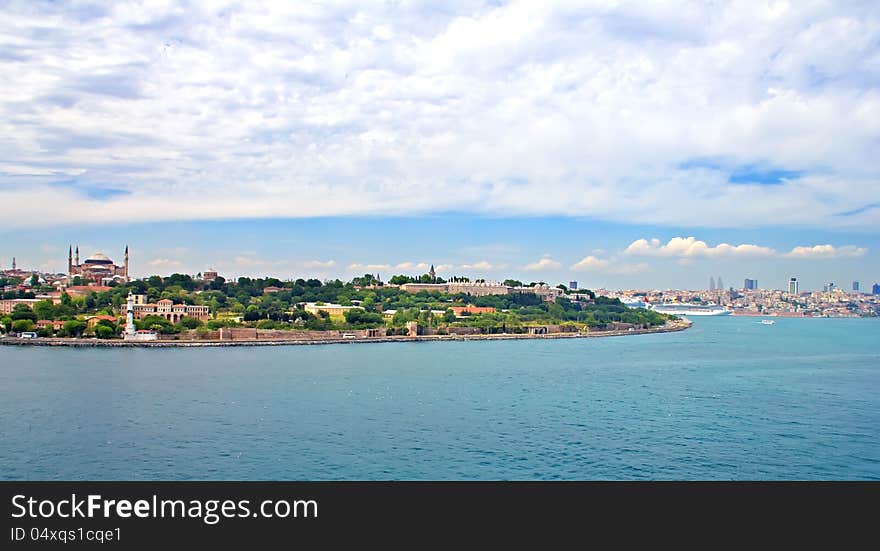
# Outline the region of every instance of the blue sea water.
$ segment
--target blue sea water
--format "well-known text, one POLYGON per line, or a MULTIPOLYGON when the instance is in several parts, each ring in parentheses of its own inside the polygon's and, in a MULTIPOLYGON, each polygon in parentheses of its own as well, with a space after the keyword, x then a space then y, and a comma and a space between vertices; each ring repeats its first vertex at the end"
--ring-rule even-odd
POLYGON ((766 327, 755 318, 697 318, 686 332, 619 338, 191 349, 80 349, 0 346, 0 479, 172 480, 511 479, 719 479, 723 480, 880 479, 880 321, 855 319, 782 319, 766 327))

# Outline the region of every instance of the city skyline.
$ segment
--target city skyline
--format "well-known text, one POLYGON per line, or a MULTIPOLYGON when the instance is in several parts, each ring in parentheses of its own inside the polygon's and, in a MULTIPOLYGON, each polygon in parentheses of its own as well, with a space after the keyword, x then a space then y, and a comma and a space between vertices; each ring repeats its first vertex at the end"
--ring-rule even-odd
MULTIPOLYGON (((678 237, 666 242, 638 239, 616 249, 602 250, 591 249, 584 257, 565 252, 580 239, 565 230, 557 233, 572 237, 553 241, 562 254, 527 254, 527 249, 544 245, 540 240, 482 245, 466 243, 447 252, 429 256, 424 251, 435 250, 432 241, 447 241, 455 235, 421 219, 398 221, 407 229, 389 243, 403 247, 409 236, 416 238, 422 250, 407 260, 383 263, 363 261, 365 255, 349 252, 360 250, 372 237, 369 231, 354 231, 346 226, 310 245, 311 237, 323 233, 318 226, 333 227, 332 221, 311 221, 308 230, 264 242, 261 250, 237 248, 233 239, 226 251, 203 247, 180 247, 156 249, 155 237, 138 236, 138 227, 112 232, 138 244, 133 250, 132 277, 178 273, 196 274, 214 268, 226 277, 277 277, 281 279, 309 277, 349 279, 366 273, 379 274, 385 280, 396 274, 421 275, 433 264, 441 277, 458 275, 495 280, 512 279, 565 283, 576 279, 581 287, 617 289, 708 289, 709 277, 726 281, 724 288, 740 288, 744 279, 757 279, 760 288, 786 289, 790 277, 798 277, 802 290, 820 289, 830 280, 843 289, 853 281, 867 282, 867 288, 879 279, 864 269, 868 248, 855 246, 809 247, 800 244, 788 249, 754 244, 731 246, 678 237), (336 254, 320 256, 316 253, 323 248, 336 254), (289 255, 289 250, 300 251, 300 257, 289 255), (419 226, 422 233, 412 233, 419 226), (460 261, 447 262, 452 257, 460 261)), ((1 256, 4 270, 15 256, 21 269, 37 269, 49 272, 66 272, 67 242, 62 264, 57 256, 58 245, 45 244, 25 247, 39 254, 14 254, 1 256), (35 264, 34 258, 44 260, 35 264)), ((82 241, 82 258, 100 251, 117 261, 123 257, 116 237, 82 241)), ((522 227, 519 220, 493 221, 502 235, 508 226, 522 227)), ((432 221, 451 231, 458 224, 440 219, 432 221)), ((376 229, 388 228, 389 220, 374 220, 371 225, 376 229)), ((16 242, 19 246, 40 235, 23 235, 16 242)), ((577 223, 566 219, 557 221, 564 226, 577 223)), ((246 240, 234 229, 228 234, 246 240)), ((194 235, 198 244, 199 232, 186 230, 194 235)), ((201 228, 202 232, 217 230, 213 228, 201 228)), ((531 222, 544 226, 545 220, 531 222)), ((359 222, 346 220, 348 226, 359 222)), ((273 221, 274 225, 291 222, 273 221)), ((274 230, 263 228, 275 236, 274 230)))

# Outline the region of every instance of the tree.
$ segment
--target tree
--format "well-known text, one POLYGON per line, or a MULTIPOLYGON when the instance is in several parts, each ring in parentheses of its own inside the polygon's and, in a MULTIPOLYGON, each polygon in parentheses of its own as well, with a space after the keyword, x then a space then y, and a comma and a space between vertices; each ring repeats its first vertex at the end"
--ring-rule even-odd
POLYGON ((522 287, 523 285, 522 281, 511 279, 506 279, 503 283, 504 286, 513 287, 522 287))
POLYGON ((32 320, 28 319, 19 319, 13 322, 12 327, 13 331, 18 332, 29 332, 34 330, 34 324, 32 320))
POLYGON ((27 304, 16 304, 13 309, 11 316, 13 320, 19 320, 28 319, 35 322, 38 320, 36 315, 27 304))
POLYGON ((203 324, 199 319, 191 317, 185 316, 179 322, 180 328, 191 330, 199 327, 203 324))
POLYGON ((39 279, 38 275, 35 273, 31 276, 30 281, 30 286, 33 287, 37 287, 39 284, 39 279))
POLYGON ((53 304, 50 300, 44 300, 34 304, 33 311, 38 320, 55 320, 55 308, 53 304))
POLYGON ((115 330, 111 327, 107 325, 99 324, 95 326, 95 336, 101 339, 107 339, 112 338, 115 334, 115 330))
POLYGON ((456 316, 454 312, 451 308, 447 308, 443 316, 443 321, 447 323, 452 323, 456 321, 456 316))
POLYGON ((65 336, 77 337, 82 335, 87 327, 87 323, 77 320, 71 320, 64 323, 62 330, 65 336))
POLYGON ((370 312, 360 309, 351 309, 345 311, 344 316, 347 322, 350 326, 363 328, 380 326, 384 324, 384 318, 381 314, 370 312))

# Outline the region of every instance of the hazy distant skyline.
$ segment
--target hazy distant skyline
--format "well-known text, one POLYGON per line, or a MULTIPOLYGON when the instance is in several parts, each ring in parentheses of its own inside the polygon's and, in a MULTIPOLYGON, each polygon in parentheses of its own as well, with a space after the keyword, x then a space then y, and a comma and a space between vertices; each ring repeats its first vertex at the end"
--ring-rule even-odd
POLYGON ((766 288, 782 288, 792 275, 808 290, 831 280, 846 289, 857 279, 864 290, 880 278, 880 9, 875 2, 585 2, 331 3, 4 2, 0 10, 0 113, 0 264, 64 271, 68 242, 79 243, 85 256, 98 249, 119 260, 124 244, 131 245, 133 274, 197 272, 213 267, 230 276, 325 277, 418 272, 433 262, 444 275, 568 282, 572 278, 589 287, 707 288, 710 275, 738 288, 747 276, 766 288))
POLYGON ((450 213, 416 218, 356 218, 198 222, 117 226, 86 226, 61 234, 54 228, 9 233, 0 262, 7 268, 14 253, 20 266, 53 271, 66 271, 67 238, 79 245, 82 259, 98 250, 119 261, 126 243, 131 247, 132 274, 138 277, 176 272, 196 274, 212 267, 226 277, 250 276, 344 278, 376 272, 386 281, 393 274, 422 274, 433 264, 441 276, 462 275, 492 279, 516 278, 521 280, 560 283, 577 280, 581 286, 615 288, 708 288, 709 277, 722 277, 726 286, 741 287, 745 278, 758 279, 761 288, 784 288, 790 276, 799 277, 802 289, 820 288, 828 280, 848 289, 854 279, 861 281, 863 291, 878 280, 870 251, 879 247, 875 235, 801 230, 766 231, 759 229, 735 231, 742 241, 760 244, 743 246, 739 240, 724 246, 719 240, 728 230, 703 230, 703 240, 676 237, 678 229, 666 229, 655 238, 637 238, 651 233, 652 228, 557 217, 491 219, 450 213), (829 234, 838 245, 804 248, 829 234))

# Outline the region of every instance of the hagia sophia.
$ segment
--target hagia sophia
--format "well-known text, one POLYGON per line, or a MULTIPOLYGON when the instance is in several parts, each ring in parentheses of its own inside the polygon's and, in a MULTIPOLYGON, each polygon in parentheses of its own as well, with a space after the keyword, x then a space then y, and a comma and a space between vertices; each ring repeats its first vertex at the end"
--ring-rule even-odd
POLYGON ((68 284, 72 283, 74 277, 79 276, 81 280, 91 281, 101 285, 113 280, 124 282, 130 281, 129 274, 129 253, 127 244, 124 251, 124 265, 117 265, 103 253, 97 252, 80 263, 79 245, 75 250, 70 245, 68 263, 68 284))

